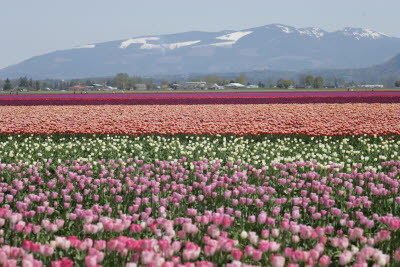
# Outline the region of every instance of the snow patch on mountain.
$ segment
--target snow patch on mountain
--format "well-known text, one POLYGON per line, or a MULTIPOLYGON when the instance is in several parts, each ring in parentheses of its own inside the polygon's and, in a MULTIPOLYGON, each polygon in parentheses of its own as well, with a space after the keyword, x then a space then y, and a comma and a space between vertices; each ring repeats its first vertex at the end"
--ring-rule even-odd
POLYGON ((156 41, 160 39, 159 37, 142 37, 144 38, 139 38, 129 39, 121 43, 120 48, 124 49, 125 48, 126 48, 132 44, 141 44, 146 45, 147 43, 147 41, 156 41))
POLYGON ((244 31, 237 31, 239 32, 235 32, 227 34, 222 36, 216 37, 216 39, 230 41, 235 43, 240 39, 245 36, 252 33, 252 31, 248 31, 242 32, 244 31))
POLYGON ((325 32, 319 28, 317 27, 313 27, 311 28, 302 28, 297 30, 300 34, 305 35, 307 35, 313 37, 320 38, 324 36, 325 34, 325 32))
POLYGON ((288 27, 284 25, 276 24, 275 26, 281 29, 283 32, 288 34, 293 33, 293 30, 292 30, 288 27))
POLYGON ((362 38, 367 38, 374 39, 374 40, 386 37, 390 37, 390 36, 380 32, 375 31, 370 29, 364 28, 352 28, 346 27, 348 28, 344 28, 341 32, 342 32, 346 35, 354 36, 357 40, 360 40, 362 38))
POLYGON ((141 49, 146 49, 150 50, 153 49, 161 49, 161 45, 159 44, 153 44, 145 43, 141 45, 140 48, 141 49))
POLYGON ((180 47, 189 46, 201 42, 200 40, 183 42, 162 44, 156 44, 148 43, 148 41, 157 41, 161 39, 158 37, 144 37, 146 38, 142 38, 130 39, 125 41, 121 43, 120 48, 127 48, 129 45, 134 44, 142 44, 139 49, 149 49, 147 50, 154 49, 168 49, 173 50, 180 47))
POLYGON ((186 46, 188 46, 202 42, 199 40, 195 40, 197 41, 190 41, 177 43, 163 44, 150 44, 146 43, 141 46, 140 49, 165 49, 174 50, 174 49, 186 46))
POLYGON ((253 33, 253 31, 236 31, 238 32, 234 32, 220 36, 215 38, 219 40, 224 40, 225 42, 212 43, 208 45, 210 46, 227 47, 230 47, 236 43, 239 40, 245 36, 249 34, 253 33))
POLYGON ((227 42, 213 43, 208 45, 210 46, 225 47, 232 47, 233 43, 234 44, 236 43, 233 41, 229 41, 231 42, 227 42))
POLYGON ((198 43, 202 41, 201 40, 197 40, 195 41, 191 41, 176 43, 166 44, 162 45, 162 46, 171 50, 182 47, 187 46, 193 45, 198 43))
POLYGON ((93 44, 88 44, 86 45, 85 45, 74 47, 74 49, 78 49, 91 48, 95 48, 95 45, 93 44))

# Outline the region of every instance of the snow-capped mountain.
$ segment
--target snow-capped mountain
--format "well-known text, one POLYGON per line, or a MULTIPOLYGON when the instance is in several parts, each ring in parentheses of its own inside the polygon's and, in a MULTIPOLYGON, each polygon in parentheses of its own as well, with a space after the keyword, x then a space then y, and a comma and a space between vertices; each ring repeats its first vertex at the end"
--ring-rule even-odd
POLYGON ((370 29, 357 28, 353 28, 347 27, 342 30, 341 30, 337 32, 347 36, 353 37, 358 40, 362 39, 363 38, 367 38, 376 40, 377 39, 381 39, 387 37, 385 38, 390 38, 390 36, 383 33, 374 31, 370 29))
POLYGON ((70 78, 104 76, 112 76, 119 72, 124 72, 135 75, 236 72, 269 69, 297 71, 302 69, 355 68, 371 66, 383 62, 400 52, 400 38, 391 37, 385 34, 368 29, 356 28, 345 28, 341 30, 330 32, 316 27, 298 28, 280 24, 272 24, 259 27, 241 30, 229 30, 217 32, 203 32, 197 31, 174 34, 136 37, 123 40, 84 45, 67 50, 54 52, 31 58, 20 63, 0 70, 0 78, 10 77, 18 77, 24 75, 35 78, 70 78))

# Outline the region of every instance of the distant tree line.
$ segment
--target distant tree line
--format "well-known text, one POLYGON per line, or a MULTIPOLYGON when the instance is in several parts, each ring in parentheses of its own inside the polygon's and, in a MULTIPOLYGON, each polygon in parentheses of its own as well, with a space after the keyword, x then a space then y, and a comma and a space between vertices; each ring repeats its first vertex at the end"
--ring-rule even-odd
POLYGON ((90 78, 82 79, 60 80, 34 80, 25 76, 17 79, 11 79, 7 78, 4 80, 0 80, 0 90, 3 89, 3 91, 11 91, 13 90, 18 91, 25 90, 29 91, 52 90, 68 90, 70 87, 79 85, 88 86, 95 84, 99 84, 104 86, 104 88, 108 86, 126 90, 129 89, 134 89, 135 85, 139 84, 144 83, 148 89, 153 89, 158 85, 155 85, 152 79, 142 79, 141 77, 135 76, 129 77, 129 75, 125 73, 118 73, 115 77, 103 78, 90 78))
MULTIPOLYGON (((17 90, 21 90, 25 89, 31 91, 37 91, 45 89, 50 87, 58 89, 58 86, 53 86, 54 84, 59 83, 62 81, 52 80, 37 80, 29 79, 25 76, 26 77, 21 77, 18 79, 12 79, 6 78, 6 80, 0 80, 0 89, 2 89, 5 91, 17 90)), ((69 82, 64 82, 64 87, 66 88, 68 83, 69 82)))
MULTIPOLYGON (((88 78, 82 79, 60 80, 34 80, 25 76, 17 79, 10 79, 0 80, 0 90, 8 91, 17 90, 37 91, 44 90, 67 90, 71 87, 77 85, 88 85, 99 84, 105 87, 117 88, 124 90, 141 90, 176 89, 178 83, 186 81, 183 77, 176 76, 171 79, 165 78, 146 78, 125 73, 119 73, 112 77, 88 78)), ((295 76, 288 75, 286 78, 278 78, 274 75, 262 78, 261 76, 256 79, 250 72, 250 77, 244 73, 233 75, 226 74, 216 75, 208 75, 193 77, 186 80, 195 82, 205 81, 209 88, 215 84, 220 86, 230 83, 239 83, 245 85, 255 84, 260 88, 306 88, 335 88, 356 87, 361 86, 361 83, 356 81, 345 81, 344 77, 328 76, 323 77, 319 75, 315 77, 309 74, 302 74, 295 76)), ((366 83, 364 80, 363 84, 382 84, 386 87, 400 87, 400 79, 396 76, 383 78, 378 81, 372 79, 366 83)))

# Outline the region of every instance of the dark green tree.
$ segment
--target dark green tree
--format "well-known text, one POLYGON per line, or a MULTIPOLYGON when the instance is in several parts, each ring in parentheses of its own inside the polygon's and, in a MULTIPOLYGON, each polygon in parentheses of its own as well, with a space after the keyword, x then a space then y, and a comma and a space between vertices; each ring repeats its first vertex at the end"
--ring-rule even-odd
POLYGON ((5 83, 3 89, 3 90, 8 91, 12 89, 12 85, 9 79, 7 78, 5 81, 5 83))
POLYGON ((312 75, 307 75, 305 78, 305 85, 306 87, 313 86, 314 86, 314 79, 312 75))
POLYGON ((136 88, 134 87, 138 84, 142 84, 142 82, 143 82, 141 77, 137 76, 133 76, 130 80, 129 84, 130 88, 136 88))
POLYGON ((398 87, 400 87, 400 80, 399 80, 395 82, 395 86, 398 87))
POLYGON ((339 77, 335 79, 335 87, 337 88, 341 88, 346 87, 346 83, 344 79, 345 78, 339 77))
POLYGON ((302 74, 299 76, 299 84, 297 84, 301 87, 306 87, 306 75, 302 74))
POLYGON ((131 88, 135 88, 136 83, 137 85, 137 80, 135 76, 134 76, 130 79, 129 83, 129 87, 131 88))
POLYGON ((118 73, 114 79, 114 84, 117 88, 122 89, 127 89, 129 86, 129 75, 126 73, 118 73))
POLYGON ((324 81, 322 77, 321 76, 317 76, 314 80, 314 82, 313 87, 316 88, 323 88, 324 85, 324 81))
POLYGON ((294 84, 292 80, 286 79, 282 79, 277 82, 277 86, 278 88, 282 88, 283 90, 283 88, 287 89, 288 88, 292 85, 294 84))
POLYGON ((24 77, 20 77, 19 82, 19 87, 28 87, 29 83, 28 84, 28 80, 26 76, 24 77))
POLYGON ((154 89, 153 82, 153 80, 151 79, 146 79, 144 83, 145 83, 147 90, 151 90, 154 89))
POLYGON ((28 82, 28 88, 31 90, 33 87, 33 81, 31 77, 28 82))
POLYGON ((328 76, 327 78, 326 76, 325 82, 325 86, 327 86, 329 88, 333 88, 337 87, 337 80, 335 76, 328 76))
POLYGON ((40 89, 40 82, 39 81, 35 81, 35 84, 34 89, 37 91, 41 90, 40 89))

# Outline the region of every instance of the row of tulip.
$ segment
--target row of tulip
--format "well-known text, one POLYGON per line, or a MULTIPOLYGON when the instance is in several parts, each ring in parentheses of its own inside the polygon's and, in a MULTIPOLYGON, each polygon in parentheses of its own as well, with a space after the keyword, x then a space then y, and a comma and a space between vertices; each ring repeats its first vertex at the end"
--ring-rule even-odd
POLYGON ((331 96, 326 97, 322 96, 312 97, 314 96, 303 96, 299 97, 293 96, 267 97, 189 97, 181 97, 143 98, 131 97, 87 98, 89 97, 81 98, 57 99, 52 98, 48 99, 41 98, 29 99, 24 98, 20 99, 0 99, 0 106, 27 106, 50 105, 58 105, 62 106, 67 105, 193 105, 216 104, 299 104, 322 103, 400 103, 400 96, 392 96, 373 95, 369 96, 341 96, 337 97, 331 96))
POLYGON ((260 265, 285 266, 317 265, 396 266, 400 265, 400 200, 398 175, 400 162, 397 153, 400 140, 398 136, 324 137, 296 136, 161 136, 53 135, 47 136, 25 135, 0 135, 0 264, 7 266, 23 265, 28 266, 61 266, 84 265, 88 266, 125 264, 129 266, 218 266, 225 264, 232 266, 260 265))
MULTIPOLYGON (((133 136, 123 135, 71 135, 67 134, 45 135, 8 135, 2 134, 0 138, 0 161, 6 164, 13 162, 22 162, 26 165, 36 164, 36 162, 53 159, 58 163, 71 159, 85 162, 96 163, 103 159, 121 159, 125 160, 131 157, 135 159, 147 159, 151 162, 157 160, 176 161, 184 156, 190 161, 201 160, 205 158, 222 162, 239 160, 249 162, 259 168, 264 167, 268 170, 271 163, 281 162, 310 161, 317 159, 320 168, 329 167, 334 162, 339 163, 348 173, 352 170, 354 162, 362 163, 365 169, 369 168, 374 171, 380 171, 382 167, 377 163, 388 160, 400 160, 399 148, 400 142, 400 136, 370 136, 366 135, 354 137, 344 136, 298 136, 272 135, 248 136, 218 135, 214 136, 176 135, 172 136, 148 135, 133 136)), ((188 161, 184 165, 189 166, 188 161)))
POLYGON ((371 135, 400 134, 400 104, 295 104, 289 105, 277 104, 275 105, 213 105, 135 106, 42 106, 26 107, 22 106, 14 107, 0 106, 0 133, 49 134, 55 133, 118 134, 128 134, 132 135, 145 134, 208 134, 212 135, 221 134, 251 135, 268 134, 342 135, 356 135, 367 134, 371 135))

